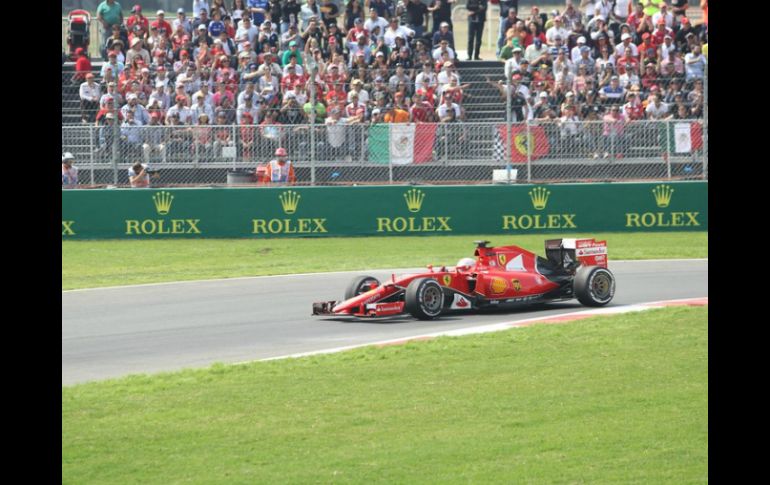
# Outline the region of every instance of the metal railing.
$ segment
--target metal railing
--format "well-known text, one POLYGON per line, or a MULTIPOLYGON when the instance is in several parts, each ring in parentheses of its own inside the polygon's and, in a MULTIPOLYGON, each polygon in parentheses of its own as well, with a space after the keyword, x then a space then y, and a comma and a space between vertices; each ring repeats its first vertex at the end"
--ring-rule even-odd
POLYGON ((562 121, 512 123, 508 134, 504 122, 348 125, 184 126, 120 126, 117 140, 111 125, 62 127, 62 149, 74 154, 79 172, 79 187, 124 186, 128 184, 128 169, 137 162, 145 163, 158 173, 153 183, 157 186, 222 185, 256 181, 250 178, 257 166, 271 160, 277 146, 285 147, 294 166, 298 185, 321 185, 415 183, 443 184, 462 183, 505 183, 699 179, 707 178, 706 130, 702 119, 683 120, 611 122, 607 121, 562 121), (512 140, 506 150, 506 139, 512 140))

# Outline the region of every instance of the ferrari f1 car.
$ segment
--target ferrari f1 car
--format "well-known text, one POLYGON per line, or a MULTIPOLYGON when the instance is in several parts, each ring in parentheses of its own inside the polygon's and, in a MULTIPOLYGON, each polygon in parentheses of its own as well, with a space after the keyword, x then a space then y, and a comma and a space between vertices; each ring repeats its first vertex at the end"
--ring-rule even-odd
POLYGON ((453 267, 436 269, 431 265, 426 272, 398 277, 393 275, 389 281, 381 282, 370 276, 360 276, 353 279, 346 290, 343 301, 329 301, 313 303, 312 315, 328 316, 379 317, 409 314, 420 320, 435 319, 443 313, 460 310, 479 310, 487 308, 505 308, 544 302, 576 299, 584 305, 595 307, 606 305, 612 300, 615 292, 615 277, 607 267, 607 243, 591 239, 554 239, 545 241, 545 258, 516 246, 488 247, 489 241, 476 241, 475 258, 463 258, 453 267))

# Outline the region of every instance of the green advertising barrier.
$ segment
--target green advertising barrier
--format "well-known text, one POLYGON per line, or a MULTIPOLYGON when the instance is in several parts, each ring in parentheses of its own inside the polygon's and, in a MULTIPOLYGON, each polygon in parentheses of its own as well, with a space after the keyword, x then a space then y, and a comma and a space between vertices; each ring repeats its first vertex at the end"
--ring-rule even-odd
POLYGON ((206 238, 302 237, 385 235, 417 235, 645 231, 703 231, 708 229, 707 182, 673 182, 665 183, 433 186, 301 187, 169 189, 62 190, 62 237, 69 239, 125 238, 206 238))

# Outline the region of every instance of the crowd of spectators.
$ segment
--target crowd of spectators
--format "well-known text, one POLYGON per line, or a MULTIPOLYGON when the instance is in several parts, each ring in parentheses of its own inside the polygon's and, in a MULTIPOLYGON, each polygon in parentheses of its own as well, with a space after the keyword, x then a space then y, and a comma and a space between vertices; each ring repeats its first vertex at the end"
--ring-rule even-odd
MULTIPOLYGON (((198 146, 217 151, 233 144, 233 129, 217 129, 226 125, 259 126, 259 130, 240 129, 239 142, 243 156, 250 156, 254 137, 270 140, 268 146, 279 146, 283 131, 275 126, 315 123, 329 126, 414 122, 451 122, 465 120, 463 101, 465 88, 456 67, 457 56, 451 20, 451 2, 432 0, 427 6, 419 0, 284 0, 192 0, 192 18, 181 7, 174 18, 159 9, 151 21, 137 4, 125 20, 116 1, 104 0, 96 11, 105 39, 100 48, 105 60, 96 82, 87 59, 79 60, 73 80, 80 84, 82 121, 104 128, 119 122, 122 139, 146 151, 163 150, 171 141, 147 142, 148 134, 134 127, 169 125, 190 128, 176 131, 180 145, 191 138, 198 146)), ((518 18, 515 0, 502 0, 499 55, 511 84, 513 120, 559 120, 568 131, 580 120, 697 118, 703 115, 703 80, 707 56, 707 23, 694 26, 686 15, 687 1, 676 0, 669 6, 664 0, 567 2, 564 12, 541 13, 535 5, 527 17, 518 18)), ((488 80, 505 98, 505 82, 488 80)), ((100 141, 109 141, 111 129, 101 129, 100 141)), ((701 5, 707 13, 707 0, 701 5)))
MULTIPOLYGON (((529 16, 519 19, 515 8, 508 8, 501 36, 499 57, 505 62, 505 74, 511 79, 514 119, 561 120, 587 120, 613 116, 611 107, 619 107, 617 116, 628 120, 701 118, 703 114, 703 85, 707 59, 707 26, 705 22, 695 27, 685 14, 688 6, 686 1, 674 1, 671 6, 665 1, 609 1, 583 2, 586 12, 567 0, 565 12, 553 11, 547 16, 534 5, 529 16)), ((507 96, 501 80, 497 85, 502 95, 507 96)), ((702 0, 703 7, 707 9, 707 0, 702 0)))
MULTIPOLYGON (((181 7, 172 20, 160 9, 153 21, 145 17, 139 5, 134 6, 130 17, 97 15, 106 34, 102 51, 104 58, 99 83, 90 78, 81 88, 82 121, 103 126, 110 112, 124 125, 130 112, 136 125, 160 124, 199 125, 237 124, 241 125, 327 123, 432 122, 451 117, 462 118, 463 88, 455 67, 456 57, 446 0, 434 0, 429 8, 419 0, 398 1, 385 0, 349 0, 343 5, 341 0, 268 0, 195 1, 191 19, 181 7), (444 97, 449 99, 452 114, 443 116, 444 97), (431 15, 433 30, 427 29, 431 15)), ((85 81, 85 72, 77 65, 76 81, 85 81)), ((107 0, 98 8, 106 7, 118 3, 107 0)))

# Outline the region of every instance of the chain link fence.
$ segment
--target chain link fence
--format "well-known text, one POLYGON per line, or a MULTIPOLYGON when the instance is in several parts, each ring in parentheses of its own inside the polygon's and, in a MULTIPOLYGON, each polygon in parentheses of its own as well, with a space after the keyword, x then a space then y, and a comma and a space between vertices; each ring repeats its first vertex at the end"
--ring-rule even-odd
POLYGON ((154 186, 232 185, 257 183, 253 174, 257 167, 272 159, 277 147, 285 147, 294 165, 299 185, 419 183, 438 184, 476 183, 508 183, 694 179, 706 179, 703 120, 669 120, 617 122, 596 121, 512 123, 509 131, 503 122, 487 122, 349 125, 342 124, 241 126, 237 125, 150 126, 72 126, 62 128, 62 148, 74 154, 79 172, 79 187, 128 186, 128 169, 138 162, 145 163, 158 174, 153 180, 154 186))

